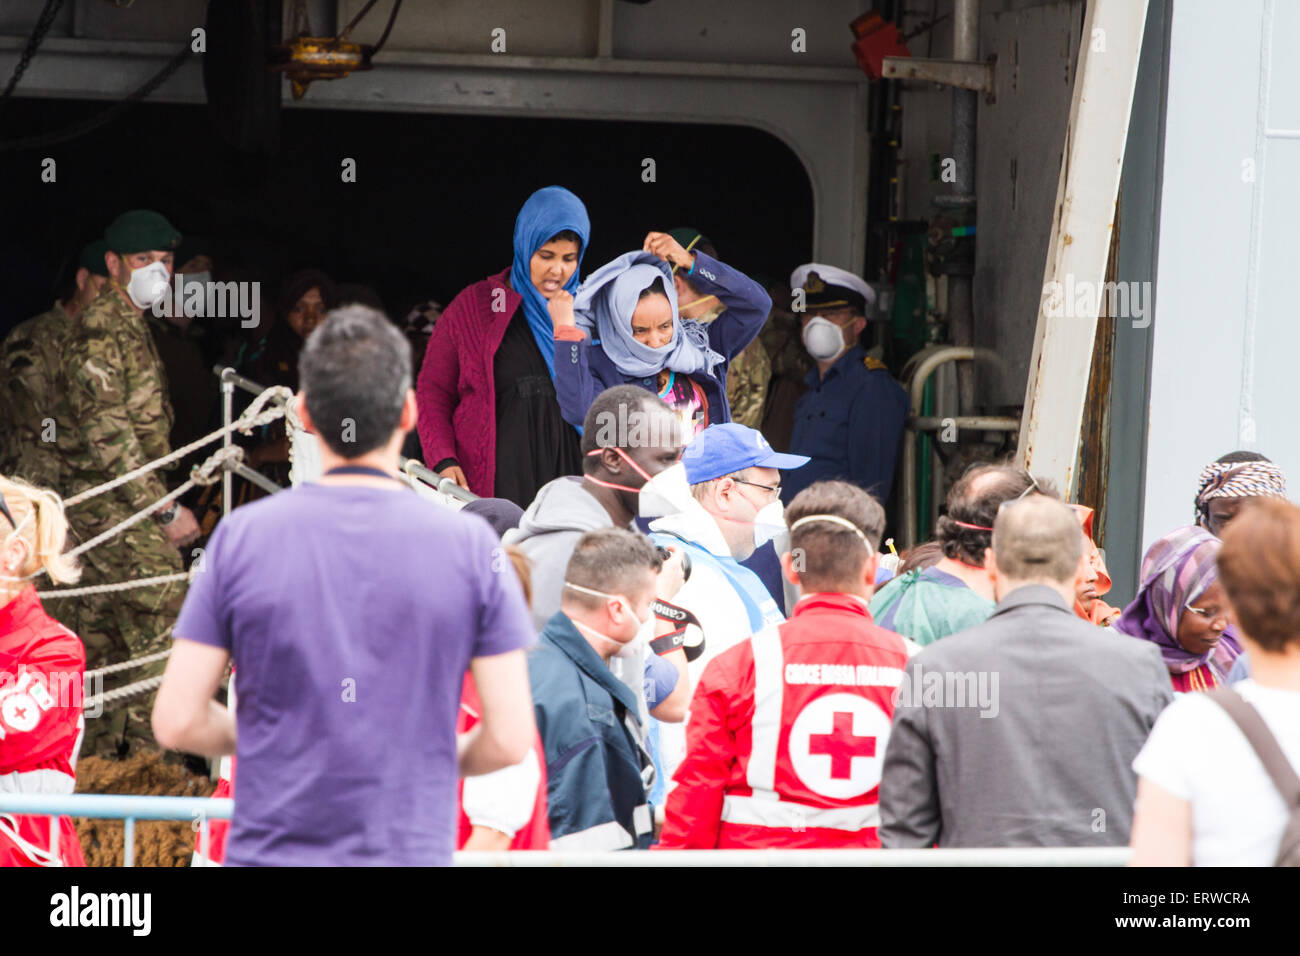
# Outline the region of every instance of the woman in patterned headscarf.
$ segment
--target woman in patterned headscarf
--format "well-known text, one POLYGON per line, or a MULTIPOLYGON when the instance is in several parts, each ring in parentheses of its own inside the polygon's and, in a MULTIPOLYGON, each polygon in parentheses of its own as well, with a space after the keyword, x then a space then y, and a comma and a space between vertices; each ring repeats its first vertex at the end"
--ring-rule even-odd
POLYGON ((1203 469, 1199 478, 1196 502, 1196 524, 1218 536, 1248 500, 1259 497, 1271 497, 1286 500, 1286 482, 1282 470, 1268 459, 1256 452, 1236 451, 1223 456, 1203 469))
POLYGON ((1116 631, 1155 643, 1160 649, 1176 693, 1208 689, 1223 684, 1242 648, 1229 619, 1229 603, 1219 579, 1216 559, 1222 542, 1203 528, 1185 526, 1155 542, 1142 562, 1140 590, 1114 625, 1116 631))

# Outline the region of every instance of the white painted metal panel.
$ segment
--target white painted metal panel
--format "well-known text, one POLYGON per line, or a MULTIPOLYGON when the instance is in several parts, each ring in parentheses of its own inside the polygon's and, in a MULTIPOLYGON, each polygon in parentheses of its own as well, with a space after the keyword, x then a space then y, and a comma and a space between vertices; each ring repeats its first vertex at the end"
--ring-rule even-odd
POLYGON ((1300 346, 1294 291, 1300 247, 1295 225, 1300 214, 1300 142, 1272 126, 1272 117, 1294 117, 1300 94, 1294 70, 1294 4, 1260 0, 1241 0, 1228 18, 1212 0, 1178 0, 1173 7, 1156 298, 1143 546, 1192 519, 1196 477, 1204 464, 1237 447, 1258 450, 1279 463, 1295 481, 1300 479, 1300 430, 1295 423, 1300 391, 1294 360, 1300 346))
MULTIPOLYGON (((1044 283, 1062 282, 1067 290, 1086 282, 1100 289, 1109 251, 1113 218, 1147 6, 1145 0, 1096 0, 1088 7, 1077 66, 1071 110, 1044 283)), ((1096 330, 1097 304, 1095 296, 1090 306, 1063 309, 1063 315, 1051 316, 1040 306, 1017 457, 1035 473, 1050 478, 1064 491, 1072 487, 1096 330)), ((1066 291, 1065 302, 1079 302, 1066 291)))

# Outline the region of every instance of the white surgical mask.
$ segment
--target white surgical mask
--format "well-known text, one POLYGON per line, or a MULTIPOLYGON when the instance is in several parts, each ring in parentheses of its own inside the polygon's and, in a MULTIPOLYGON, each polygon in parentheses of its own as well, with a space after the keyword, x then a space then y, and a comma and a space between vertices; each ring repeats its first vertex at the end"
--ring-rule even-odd
POLYGON ((638 504, 639 515, 644 518, 651 519, 676 513, 687 509, 692 498, 684 463, 678 462, 656 475, 645 483, 639 491, 638 504))
POLYGON ((159 261, 132 271, 126 289, 127 294, 137 308, 148 309, 168 294, 170 286, 170 277, 166 265, 159 261))
MULTIPOLYGON (((784 535, 788 536, 784 518, 783 503, 778 499, 761 508, 756 515, 754 521, 754 540, 755 548, 760 548, 768 542, 780 538, 784 535)), ((782 550, 778 547, 778 553, 782 550)))
POLYGON ((829 361, 839 356, 847 348, 842 331, 843 327, 818 314, 810 319, 803 328, 802 341, 810 356, 819 361, 829 361))

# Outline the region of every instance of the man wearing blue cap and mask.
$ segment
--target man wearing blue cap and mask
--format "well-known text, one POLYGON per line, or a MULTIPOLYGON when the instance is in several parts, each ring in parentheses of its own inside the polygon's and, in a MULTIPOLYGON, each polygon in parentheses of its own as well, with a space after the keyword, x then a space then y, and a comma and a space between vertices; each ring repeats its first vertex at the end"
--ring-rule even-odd
MULTIPOLYGON (((710 426, 698 434, 685 449, 681 465, 663 472, 646 486, 680 507, 649 524, 652 538, 659 545, 682 547, 691 560, 692 574, 672 601, 698 619, 705 638, 703 653, 688 666, 693 686, 710 659, 767 625, 784 621, 784 614, 757 574, 739 563, 785 530, 781 502, 781 469, 799 469, 810 460, 805 456, 776 453, 760 432, 734 422, 710 426), (674 480, 683 487, 676 489, 669 487, 674 480)), ((684 752, 685 742, 683 726, 664 724, 659 729, 660 780, 669 780, 684 752)), ((651 803, 661 804, 657 798, 661 784, 657 784, 651 803)))

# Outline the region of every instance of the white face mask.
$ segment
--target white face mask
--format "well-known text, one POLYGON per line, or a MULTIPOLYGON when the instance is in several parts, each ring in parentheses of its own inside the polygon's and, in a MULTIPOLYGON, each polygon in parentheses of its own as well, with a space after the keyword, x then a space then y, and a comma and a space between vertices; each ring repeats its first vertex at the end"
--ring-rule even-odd
POLYGON ((802 333, 802 341, 810 356, 819 361, 828 361, 837 357, 847 348, 841 327, 822 316, 818 315, 810 319, 804 327, 802 333))
POLYGON ((159 261, 132 271, 126 290, 131 301, 140 309, 148 309, 167 295, 170 287, 170 275, 165 264, 159 261))
MULTIPOLYGON (((760 548, 768 542, 778 539, 788 534, 784 519, 783 503, 778 499, 761 508, 756 515, 754 521, 754 540, 755 548, 760 548)), ((778 547, 778 553, 782 550, 778 547)))
POLYGON ((684 463, 678 462, 656 475, 644 484, 639 492, 638 503, 639 515, 644 518, 651 519, 686 510, 692 498, 684 463))

